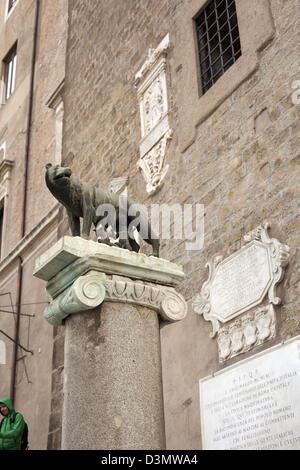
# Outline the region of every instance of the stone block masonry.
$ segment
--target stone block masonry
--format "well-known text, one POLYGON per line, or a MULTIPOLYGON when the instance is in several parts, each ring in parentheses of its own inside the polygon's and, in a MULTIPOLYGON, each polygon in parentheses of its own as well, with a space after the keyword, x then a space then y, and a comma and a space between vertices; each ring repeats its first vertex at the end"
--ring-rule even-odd
MULTIPOLYGON (((290 261, 282 288, 283 306, 276 309, 278 329, 273 344, 300 332, 300 321, 297 267, 297 252, 300 240, 299 203, 299 105, 292 103, 293 82, 299 79, 299 6, 296 0, 285 2, 274 0, 268 2, 274 27, 274 38, 258 51, 259 66, 210 116, 197 127, 195 141, 182 154, 179 140, 180 88, 182 68, 175 59, 175 52, 181 44, 181 37, 176 26, 189 3, 178 0, 137 1, 89 2, 81 0, 71 0, 69 4, 69 31, 65 96, 65 124, 63 142, 63 162, 71 165, 75 176, 107 187, 114 177, 129 176, 128 194, 146 205, 154 203, 201 203, 205 205, 205 230, 204 249, 198 252, 187 252, 182 241, 162 241, 161 256, 183 266, 187 275, 180 292, 190 301, 208 276, 204 264, 216 254, 228 255, 240 246, 243 235, 268 220, 272 227, 272 235, 291 247, 290 261), (169 169, 161 189, 153 197, 148 197, 143 179, 136 166, 139 156, 140 128, 138 103, 134 82, 135 75, 145 60, 149 47, 155 48, 168 32, 170 39, 167 74, 170 126, 174 132, 166 156, 169 169)), ((216 344, 209 337, 208 328, 200 317, 194 318, 191 308, 188 317, 179 325, 171 325, 161 329, 167 448, 191 449, 200 447, 198 380, 223 367, 218 364, 216 344)), ((196 48, 192 42, 185 47, 196 48)))

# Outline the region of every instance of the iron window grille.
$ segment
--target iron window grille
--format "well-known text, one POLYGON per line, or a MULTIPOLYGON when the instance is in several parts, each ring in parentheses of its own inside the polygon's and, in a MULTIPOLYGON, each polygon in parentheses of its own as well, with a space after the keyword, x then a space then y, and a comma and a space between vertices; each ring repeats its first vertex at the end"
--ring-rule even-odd
POLYGON ((12 94, 14 91, 15 87, 16 73, 17 51, 17 46, 15 45, 8 54, 4 60, 4 102, 6 102, 12 94))
POLYGON ((235 0, 212 0, 199 15, 195 19, 198 48, 200 67, 202 94, 205 94, 216 82, 238 59, 241 55, 241 48, 238 24, 236 10, 235 0))

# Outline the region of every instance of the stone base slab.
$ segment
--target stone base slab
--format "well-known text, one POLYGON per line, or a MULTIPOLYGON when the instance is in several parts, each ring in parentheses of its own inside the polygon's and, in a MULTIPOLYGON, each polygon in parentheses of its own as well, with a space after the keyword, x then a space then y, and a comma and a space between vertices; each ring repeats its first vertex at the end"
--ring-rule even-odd
POLYGON ((88 257, 88 264, 93 263, 92 269, 109 274, 114 274, 126 276, 135 279, 141 279, 164 285, 176 286, 184 279, 184 273, 181 267, 166 260, 143 254, 129 251, 118 247, 114 247, 88 240, 78 237, 64 236, 52 247, 37 259, 35 265, 34 276, 46 281, 49 281, 60 272, 71 265, 75 262, 80 260, 81 264, 76 273, 76 276, 82 275, 87 268, 86 263, 88 257))
POLYGON ((50 305, 44 310, 44 316, 51 325, 59 325, 71 314, 87 311, 101 305, 104 301, 134 304, 150 308, 159 313, 164 320, 172 322, 182 320, 187 315, 187 306, 185 300, 174 288, 185 277, 181 267, 169 261, 90 241, 77 237, 65 236, 52 247, 36 260, 34 276, 47 281, 46 290, 51 300, 50 305))

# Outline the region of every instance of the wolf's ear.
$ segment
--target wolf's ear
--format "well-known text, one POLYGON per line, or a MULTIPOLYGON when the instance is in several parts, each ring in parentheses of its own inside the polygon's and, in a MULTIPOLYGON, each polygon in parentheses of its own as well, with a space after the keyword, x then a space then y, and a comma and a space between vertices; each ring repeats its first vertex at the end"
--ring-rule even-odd
POLYGON ((52 168, 52 164, 51 163, 47 163, 45 166, 46 170, 48 170, 51 166, 52 168))

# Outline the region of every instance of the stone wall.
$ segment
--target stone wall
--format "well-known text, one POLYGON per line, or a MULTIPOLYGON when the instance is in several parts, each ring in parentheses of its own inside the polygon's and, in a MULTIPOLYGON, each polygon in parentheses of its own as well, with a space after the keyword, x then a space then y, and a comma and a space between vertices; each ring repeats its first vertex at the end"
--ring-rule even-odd
POLYGON ((67 28, 67 2, 63 1, 55 2, 42 1, 41 6, 37 53, 37 58, 35 78, 35 89, 33 107, 33 125, 31 139, 31 147, 29 163, 29 172, 27 188, 28 194, 27 204, 28 210, 26 221, 26 234, 56 205, 57 201, 53 198, 45 184, 44 176, 45 166, 48 162, 55 164, 56 130, 56 121, 55 110, 49 107, 48 101, 65 77, 65 63, 67 28))
MULTIPOLYGON (((54 161, 55 147, 55 112, 46 105, 49 99, 64 77, 65 71, 64 65, 67 29, 67 2, 64 0, 57 2, 40 1, 40 12, 38 25, 31 135, 29 150, 29 162, 27 188, 27 211, 25 223, 25 237, 22 239, 22 212, 24 188, 24 179, 31 69, 34 39, 35 10, 37 2, 33 0, 24 1, 20 0, 6 19, 6 1, 0 2, 0 56, 1 62, 17 40, 17 61, 15 90, 6 103, 0 105, 0 147, 5 143, 6 147, 5 158, 13 162, 9 191, 5 204, 4 223, 2 233, 4 241, 2 247, 0 265, 0 295, 2 309, 0 323, 0 329, 13 338, 15 337, 15 322, 19 299, 21 316, 20 322, 19 343, 34 354, 18 348, 15 387, 15 408, 24 415, 29 427, 29 441, 30 449, 45 449, 47 445, 51 396, 52 345, 53 333, 52 328, 43 320, 42 313, 48 299, 44 287, 44 283, 32 277, 35 258, 56 241, 59 228, 57 201, 49 194, 44 182, 44 167, 47 162, 54 161), (20 267, 23 271, 21 292, 19 298, 20 267)), ((6 343, 6 364, 0 364, 0 391, 1 397, 10 395, 13 370, 13 342, 2 334, 0 339, 6 343)))
MULTIPOLYGON (((186 278, 180 289, 191 307, 186 321, 175 325, 164 325, 161 331, 167 442, 168 449, 195 449, 201 446, 198 381, 211 373, 300 332, 297 247, 300 239, 299 198, 299 125, 300 107, 292 102, 292 83, 299 78, 299 6, 295 0, 283 3, 279 0, 263 2, 269 8, 274 26, 274 35, 258 52, 258 67, 197 127, 195 141, 181 153, 180 130, 180 102, 184 56, 178 25, 191 3, 177 0, 136 1, 88 2, 81 0, 70 0, 65 99, 65 122, 63 144, 63 162, 72 166, 74 176, 107 187, 114 177, 129 176, 128 194, 148 206, 153 203, 205 204, 205 234, 203 250, 186 252, 184 240, 163 240, 161 247, 161 256, 184 266, 186 278), (194 313, 191 304, 207 277, 206 262, 218 254, 228 255, 241 246, 242 236, 267 220, 271 223, 271 236, 290 246, 291 256, 282 287, 283 307, 276 307, 277 329, 275 338, 268 343, 222 364, 218 360, 216 340, 209 339, 210 325, 194 313), (147 195, 144 180, 136 165, 139 158, 140 127, 138 103, 134 80, 136 73, 145 61, 149 47, 155 48, 168 32, 170 36, 167 75, 170 117, 170 124, 174 132, 167 151, 167 162, 170 167, 160 191, 151 197, 147 195), (182 54, 182 64, 178 59, 178 48, 182 54)), ((195 48, 195 43, 185 44, 186 48, 195 48)), ((227 78, 225 73, 222 79, 225 87, 227 78)))
POLYGON ((1 15, 0 28, 1 43, 0 53, 1 61, 18 40, 17 55, 17 64, 15 90, 6 103, 0 106, 0 146, 5 142, 6 148, 6 159, 10 160, 14 162, 14 167, 11 173, 11 178, 10 193, 5 206, 5 211, 6 221, 4 231, 4 242, 2 258, 10 252, 20 239, 21 235, 22 213, 22 199, 24 184, 25 152, 26 140, 26 129, 28 109, 28 101, 30 82, 30 69, 33 44, 33 35, 35 12, 34 1, 28 2, 25 13, 21 4, 16 5, 10 16, 4 22, 6 10, 6 2, 1 2, 1 6, 0 11, 1 15), (12 197, 11 193, 14 188, 18 188, 19 192, 18 197, 12 197), (26 28, 24 28, 24 14, 26 18, 26 28))
MULTIPOLYGON (((44 182, 44 168, 46 163, 54 161, 55 147, 55 112, 46 105, 49 99, 64 77, 65 73, 64 65, 67 29, 67 2, 60 2, 56 5, 45 2, 40 2, 40 19, 38 27, 37 51, 35 69, 35 85, 33 101, 33 113, 29 157, 27 192, 27 209, 25 228, 25 232, 29 233, 56 204, 55 198, 50 197, 44 182)), ((13 45, 17 42, 17 62, 15 91, 7 102, 0 107, 0 145, 6 142, 6 158, 14 162, 14 166, 11 175, 11 192, 6 209, 7 217, 5 228, 5 244, 2 257, 9 254, 20 240, 21 236, 22 212, 22 202, 24 186, 25 161, 31 69, 33 49, 35 13, 35 1, 29 1, 25 9, 23 2, 18 2, 8 19, 4 22, 6 2, 1 2, 0 19, 0 58, 3 59, 13 45), (26 17, 26 27, 23 21, 26 17)))
POLYGON ((61 449, 62 414, 63 394, 64 372, 64 339, 65 341, 64 327, 55 327, 53 333, 53 346, 52 369, 52 373, 51 380, 52 378, 51 399, 51 407, 47 450, 57 450, 61 449))

